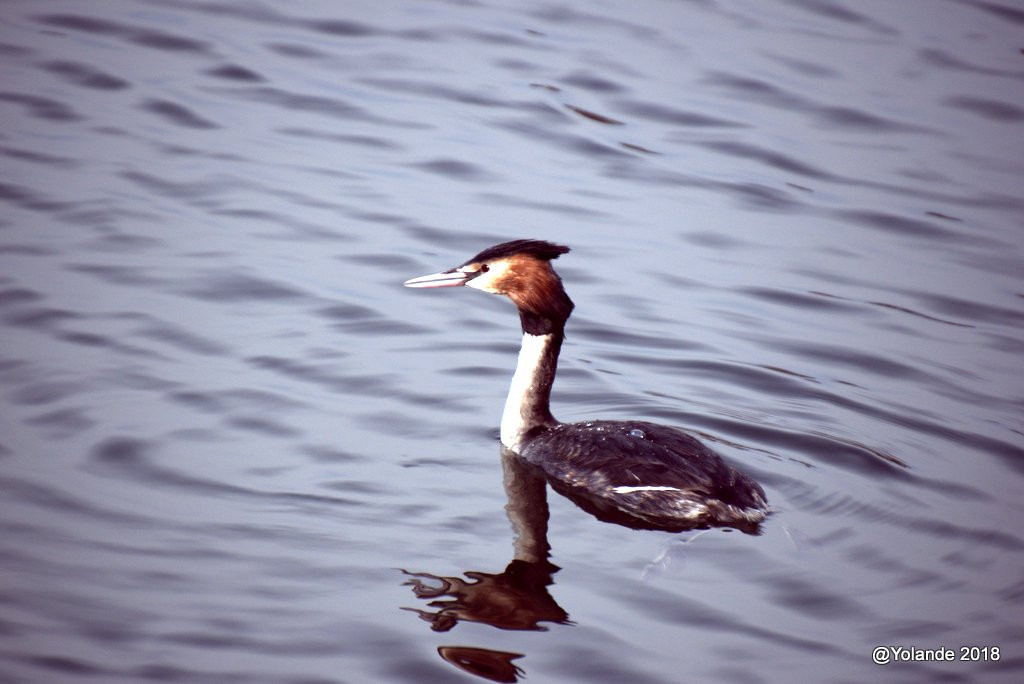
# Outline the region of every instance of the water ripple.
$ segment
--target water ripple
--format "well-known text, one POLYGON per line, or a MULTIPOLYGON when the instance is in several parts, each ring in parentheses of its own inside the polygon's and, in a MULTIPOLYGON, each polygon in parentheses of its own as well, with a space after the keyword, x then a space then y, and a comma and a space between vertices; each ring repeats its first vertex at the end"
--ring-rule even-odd
POLYGON ((374 35, 379 32, 376 29, 364 23, 354 21, 337 19, 312 20, 304 22, 305 27, 316 32, 323 33, 335 36, 351 38, 356 37, 366 37, 374 35))
POLYGON ((210 52, 210 47, 207 43, 178 35, 89 16, 73 14, 54 14, 35 16, 36 21, 44 25, 98 35, 116 36, 138 45, 167 51, 205 53, 210 52))
POLYGON ((743 128, 747 126, 739 122, 711 116, 697 112, 684 110, 671 107, 655 102, 632 99, 619 99, 614 101, 615 109, 620 112, 646 120, 678 126, 702 128, 743 128))
POLYGON ((216 302, 227 302, 283 300, 293 300, 305 297, 305 293, 295 287, 267 278, 237 272, 235 273, 221 273, 205 275, 195 279, 189 284, 181 288, 181 292, 197 299, 216 302))
POLYGON ((1005 20, 1010 23, 1024 25, 1024 10, 1001 3, 982 0, 967 0, 968 4, 971 6, 1005 20))
POLYGON ((134 527, 142 525, 151 526, 158 524, 156 519, 148 516, 142 515, 135 511, 125 511, 99 505, 87 498, 61 490, 53 484, 43 484, 32 480, 10 477, 0 477, 0 488, 6 500, 17 500, 37 506, 42 509, 60 511, 77 516, 129 525, 134 527))
POLYGON ((882 35, 893 36, 899 35, 900 31, 894 27, 887 25, 868 15, 855 11, 844 6, 840 3, 827 0, 789 0, 789 3, 810 13, 830 19, 856 26, 863 26, 869 28, 874 32, 882 35))
POLYGON ((273 106, 289 111, 302 111, 323 115, 343 121, 354 121, 373 122, 395 126, 414 128, 427 128, 426 124, 402 121, 372 113, 365 108, 338 98, 292 92, 281 88, 264 86, 260 87, 221 89, 217 91, 228 96, 273 106))
POLYGON ((375 87, 385 91, 407 95, 414 94, 464 104, 485 107, 498 107, 512 109, 532 108, 531 104, 502 100, 491 94, 486 94, 480 91, 467 88, 459 88, 446 84, 429 81, 374 77, 364 77, 357 79, 359 83, 375 87))
POLYGON ((195 113, 183 105, 168 100, 156 99, 151 99, 142 103, 140 107, 145 110, 156 114, 169 122, 182 127, 196 129, 212 129, 219 128, 219 125, 195 113))
POLYGON ((73 158, 49 154, 27 149, 8 147, 0 147, 0 154, 16 160, 62 168, 72 168, 78 166, 79 162, 73 158))
POLYGON ((803 638, 784 634, 722 611, 693 598, 685 597, 646 585, 630 591, 622 591, 624 604, 644 609, 645 613, 665 624, 698 624, 702 630, 722 631, 732 635, 744 635, 758 637, 779 646, 795 647, 799 651, 815 652, 822 648, 836 656, 842 652, 839 647, 812 637, 803 638))
POLYGON ((235 64, 226 64, 206 70, 206 73, 216 77, 234 81, 247 82, 261 82, 266 80, 264 77, 248 68, 235 64))
POLYGON ((456 159, 436 159, 415 164, 416 167, 434 174, 461 181, 485 181, 494 179, 493 174, 471 163, 456 159))
POLYGON ((945 104, 955 108, 961 109, 991 120, 1003 122, 1018 122, 1024 120, 1024 108, 1009 102, 965 96, 955 96, 945 99, 945 104))
POLYGON ((234 496, 246 498, 315 503, 333 506, 342 505, 346 506, 358 503, 354 500, 340 497, 305 493, 274 491, 263 491, 192 474, 159 465, 151 455, 154 445, 143 440, 127 437, 111 437, 96 445, 90 454, 91 468, 161 488, 180 488, 197 495, 234 496))
POLYGON ((943 69, 1000 77, 1007 77, 1017 79, 1024 79, 1024 69, 1015 70, 1009 69, 1000 69, 968 61, 959 56, 951 54, 944 50, 936 48, 926 48, 919 51, 920 58, 929 65, 943 69))
POLYGON ((5 91, 0 93, 0 102, 7 102, 23 106, 32 118, 43 119, 52 121, 69 122, 82 120, 82 116, 65 103, 44 97, 14 92, 5 91))
POLYGON ((706 75, 708 85, 721 88, 736 97, 781 109, 792 111, 812 117, 822 126, 869 132, 888 133, 935 133, 930 129, 921 125, 893 120, 866 110, 846 105, 824 104, 756 78, 717 71, 706 75))

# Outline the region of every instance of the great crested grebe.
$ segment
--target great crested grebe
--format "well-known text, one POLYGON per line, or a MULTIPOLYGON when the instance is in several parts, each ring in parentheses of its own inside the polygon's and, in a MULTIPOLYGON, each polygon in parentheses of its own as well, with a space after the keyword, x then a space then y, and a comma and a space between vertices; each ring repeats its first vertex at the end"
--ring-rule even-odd
POLYGON ((550 262, 570 249, 547 241, 522 239, 491 246, 456 268, 407 280, 404 286, 418 288, 465 286, 509 297, 518 308, 523 332, 523 342, 502 417, 500 435, 502 444, 544 471, 552 486, 573 498, 585 498, 594 513, 622 514, 647 526, 660 529, 679 529, 713 525, 748 529, 763 520, 770 511, 762 487, 750 477, 726 464, 720 456, 695 438, 672 427, 640 421, 590 421, 566 424, 555 420, 548 406, 566 323, 574 307, 550 262))

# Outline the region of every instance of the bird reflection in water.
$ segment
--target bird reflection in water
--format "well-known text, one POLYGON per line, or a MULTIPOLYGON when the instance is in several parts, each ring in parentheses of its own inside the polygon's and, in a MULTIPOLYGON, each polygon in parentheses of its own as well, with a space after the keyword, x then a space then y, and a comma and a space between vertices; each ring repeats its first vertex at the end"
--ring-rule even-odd
POLYGON ((513 660, 523 657, 521 654, 474 647, 456 646, 442 646, 437 649, 442 658, 463 670, 472 674, 497 682, 516 682, 519 676, 523 675, 523 670, 513 663, 513 660))
MULTIPOLYGON (((427 605, 435 611, 409 608, 430 624, 434 631, 447 632, 461 621, 484 623, 505 630, 545 630, 544 622, 569 624, 568 616, 547 590, 558 567, 549 562, 550 547, 547 540, 548 510, 544 479, 512 451, 502 448, 504 485, 508 500, 506 510, 515 532, 514 557, 502 573, 464 572, 466 578, 439 576, 424 572, 405 572, 410 578, 407 582, 418 598, 431 600, 427 605)), ((497 682, 515 682, 523 672, 513 661, 523 654, 467 646, 440 646, 438 652, 444 660, 472 674, 497 682)))
MULTIPOLYGON (((507 502, 506 510, 515 534, 513 559, 500 574, 466 570, 464 578, 401 570, 410 578, 404 583, 411 587, 417 598, 427 600, 430 609, 403 608, 416 613, 437 632, 448 632, 461 621, 487 624, 500 629, 544 631, 548 628, 542 623, 572 624, 567 613, 547 591, 559 567, 549 562, 550 548, 547 538, 548 509, 544 473, 509 449, 502 448, 501 453, 507 502)), ((469 673, 497 682, 516 682, 524 671, 512 661, 522 658, 523 654, 475 647, 450 645, 438 647, 438 653, 444 660, 469 673)), ((678 525, 653 527, 649 521, 632 518, 617 511, 604 510, 586 500, 583 493, 568 491, 558 486, 557 491, 600 520, 638 529, 661 529, 669 531, 682 531, 695 528, 678 525)), ((760 531, 757 524, 741 528, 744 532, 756 534, 760 531)))

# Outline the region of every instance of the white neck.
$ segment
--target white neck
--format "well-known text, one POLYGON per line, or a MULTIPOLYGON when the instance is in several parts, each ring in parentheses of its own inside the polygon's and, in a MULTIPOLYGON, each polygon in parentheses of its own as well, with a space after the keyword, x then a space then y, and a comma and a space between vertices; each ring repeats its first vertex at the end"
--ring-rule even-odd
POLYGON ((555 335, 535 335, 524 332, 522 345, 504 409, 501 424, 501 442, 508 448, 518 452, 521 440, 527 431, 540 424, 554 423, 548 405, 559 347, 552 348, 553 343, 561 339, 555 335))

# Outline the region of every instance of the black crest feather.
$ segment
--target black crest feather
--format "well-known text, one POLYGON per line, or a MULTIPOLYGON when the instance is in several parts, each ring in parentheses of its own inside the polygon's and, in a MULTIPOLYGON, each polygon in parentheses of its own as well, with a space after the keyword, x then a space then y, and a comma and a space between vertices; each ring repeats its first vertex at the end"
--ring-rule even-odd
POLYGON ((547 241, 531 239, 518 239, 495 245, 484 250, 464 263, 467 264, 486 261, 518 255, 527 255, 544 260, 551 260, 570 251, 569 247, 552 243, 547 241))

